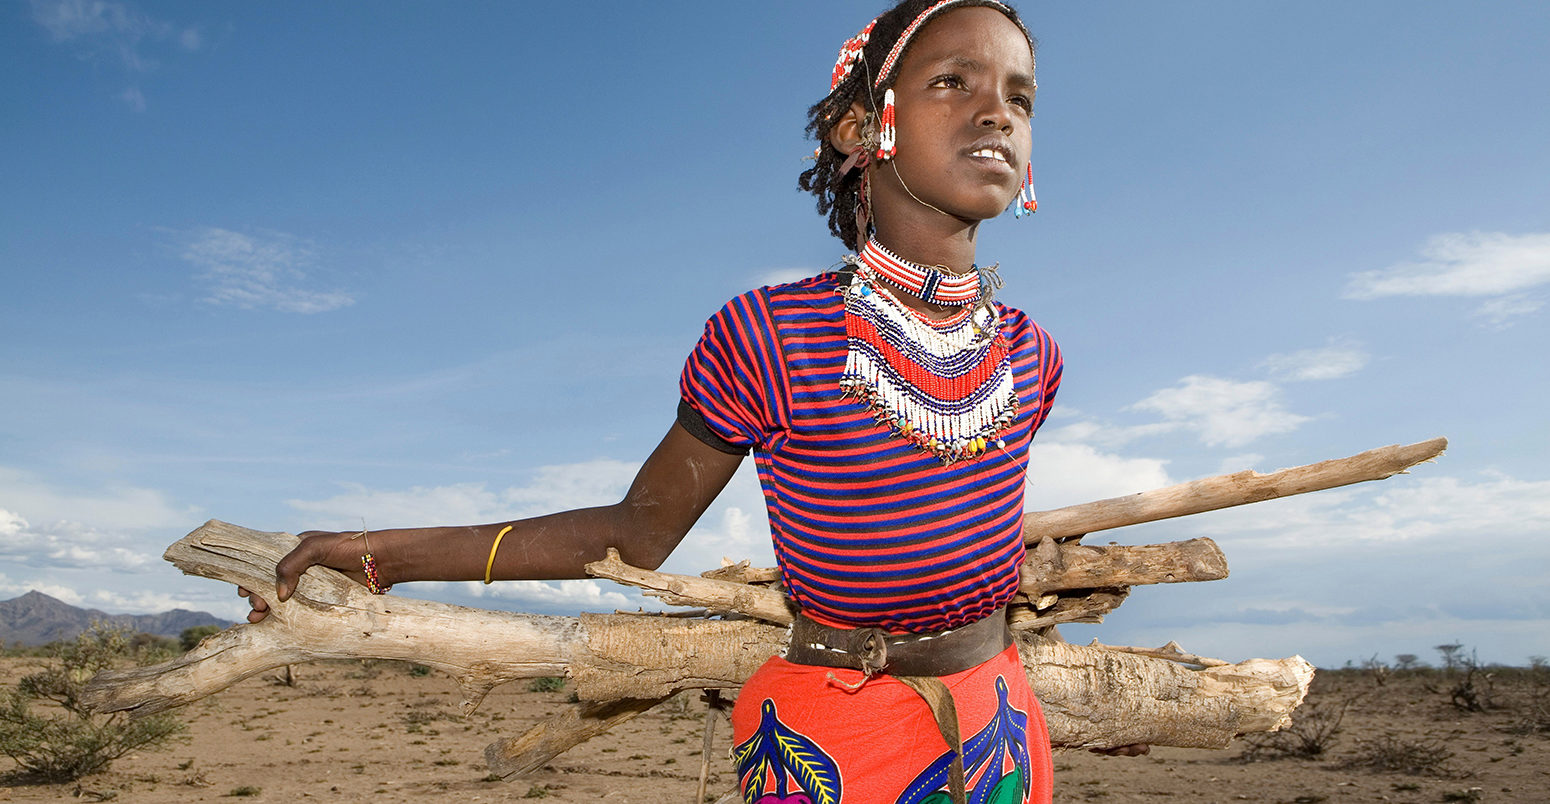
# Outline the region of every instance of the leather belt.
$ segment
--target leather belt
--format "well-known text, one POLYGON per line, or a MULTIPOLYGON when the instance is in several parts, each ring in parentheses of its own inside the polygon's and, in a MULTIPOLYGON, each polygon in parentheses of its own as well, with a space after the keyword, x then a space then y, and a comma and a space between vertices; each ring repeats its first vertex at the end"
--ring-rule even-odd
POLYGON ((857 669, 869 675, 882 672, 895 676, 945 676, 977 666, 999 654, 1013 643, 1004 607, 973 623, 945 631, 920 634, 891 634, 876 628, 845 629, 822 625, 799 613, 795 620, 785 658, 796 664, 857 669))

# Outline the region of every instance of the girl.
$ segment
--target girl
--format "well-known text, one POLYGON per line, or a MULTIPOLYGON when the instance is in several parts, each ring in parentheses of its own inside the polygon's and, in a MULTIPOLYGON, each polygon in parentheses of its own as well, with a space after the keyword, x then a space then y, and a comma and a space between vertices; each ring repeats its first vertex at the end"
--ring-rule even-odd
MULTIPOLYGON (((904 0, 842 46, 827 96, 811 108, 808 129, 818 142, 815 164, 799 180, 853 254, 839 271, 738 296, 712 317, 681 374, 678 418, 617 505, 481 526, 310 534, 277 567, 277 597, 287 601, 306 566, 319 564, 347 571, 378 593, 401 581, 581 578, 584 566, 615 546, 629 564, 657 568, 726 484, 746 453, 754 453, 785 589, 801 610, 786 656, 772 658, 746 683, 734 709, 734 757, 745 801, 875 804, 1048 802, 1051 792, 1049 738, 1006 626, 1004 607, 1018 588, 1023 490, 1030 439, 1049 412, 1061 375, 1061 356, 1050 337, 1024 314, 993 301, 996 269, 976 267, 977 227, 1016 200, 1019 214, 1032 211, 1030 122, 1035 89, 1033 43, 1013 9, 992 0, 904 0)), ((253 622, 267 615, 268 603, 250 595, 253 622)))

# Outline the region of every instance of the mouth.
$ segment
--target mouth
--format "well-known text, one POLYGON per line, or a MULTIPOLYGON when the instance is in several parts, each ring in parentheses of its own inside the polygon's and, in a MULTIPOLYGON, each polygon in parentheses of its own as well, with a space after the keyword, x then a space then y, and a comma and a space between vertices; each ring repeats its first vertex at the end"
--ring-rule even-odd
POLYGON ((987 142, 983 140, 972 145, 967 153, 968 157, 982 161, 998 168, 1012 170, 1014 155, 1010 145, 1000 142, 987 142))

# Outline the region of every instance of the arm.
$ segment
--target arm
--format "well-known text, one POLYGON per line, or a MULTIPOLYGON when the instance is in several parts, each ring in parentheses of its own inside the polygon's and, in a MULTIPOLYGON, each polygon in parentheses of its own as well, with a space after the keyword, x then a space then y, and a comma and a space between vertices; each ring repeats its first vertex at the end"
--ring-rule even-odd
MULTIPOLYGON (((629 564, 656 569, 664 561, 731 478, 742 458, 707 446, 676 422, 641 468, 623 500, 613 505, 569 511, 530 519, 462 527, 441 527, 372 531, 368 534, 382 584, 425 580, 483 580, 490 549, 498 533, 509 524, 512 528, 501 540, 491 571, 491 580, 585 578, 584 564, 604 558, 607 547, 616 547, 629 564)), ((289 600, 304 569, 317 563, 344 571, 363 582, 360 559, 366 547, 363 539, 351 539, 352 533, 311 533, 276 566, 278 599, 289 600)), ((260 621, 268 612, 267 602, 252 595, 249 621, 260 621)))

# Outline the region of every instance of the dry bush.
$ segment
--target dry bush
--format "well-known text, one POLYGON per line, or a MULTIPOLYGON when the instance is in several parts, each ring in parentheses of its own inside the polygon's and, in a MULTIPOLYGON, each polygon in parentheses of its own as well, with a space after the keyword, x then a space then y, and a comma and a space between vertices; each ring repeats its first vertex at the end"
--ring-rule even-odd
POLYGON ((89 712, 80 699, 87 681, 100 671, 114 667, 136 652, 124 631, 95 626, 71 642, 59 643, 52 648, 52 662, 40 671, 23 677, 15 688, 0 693, 0 752, 14 759, 23 775, 50 782, 69 781, 107 768, 111 762, 135 750, 160 747, 184 729, 184 724, 172 715, 162 714, 130 719, 123 713, 101 716, 89 712))
POLYGON ((1238 759, 1249 762, 1289 758, 1313 759, 1323 756, 1335 742, 1346 711, 1355 698, 1347 698, 1339 701, 1317 701, 1306 703, 1296 711, 1291 724, 1278 731, 1248 735, 1243 740, 1245 747, 1238 759))
POLYGON ((1347 768, 1363 768, 1371 770, 1441 778, 1457 778, 1462 775, 1447 764, 1453 755, 1440 741, 1433 739, 1407 740, 1392 734, 1386 734, 1375 739, 1358 741, 1357 748, 1353 756, 1341 765, 1347 768))

